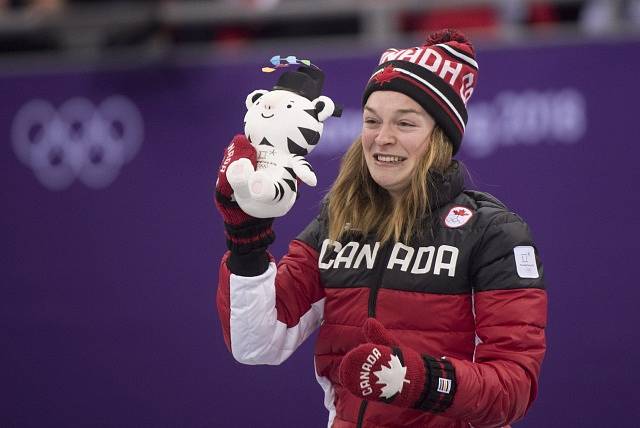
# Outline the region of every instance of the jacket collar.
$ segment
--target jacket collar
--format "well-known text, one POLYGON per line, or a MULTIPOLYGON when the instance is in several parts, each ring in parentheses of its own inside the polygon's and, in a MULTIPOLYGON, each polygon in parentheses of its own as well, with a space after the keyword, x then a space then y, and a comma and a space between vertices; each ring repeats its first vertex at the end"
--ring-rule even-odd
POLYGON ((464 189, 464 175, 463 171, 464 167, 459 161, 453 160, 447 170, 442 173, 430 171, 428 180, 430 195, 430 209, 433 211, 447 204, 460 194, 464 189))

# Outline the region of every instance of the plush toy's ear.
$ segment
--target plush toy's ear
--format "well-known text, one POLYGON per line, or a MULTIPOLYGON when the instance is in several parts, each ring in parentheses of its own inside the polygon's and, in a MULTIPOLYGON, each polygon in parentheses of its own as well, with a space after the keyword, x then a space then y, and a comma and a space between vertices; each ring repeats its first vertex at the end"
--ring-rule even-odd
POLYGON ((325 96, 320 96, 313 101, 314 107, 318 115, 318 120, 323 123, 327 118, 333 115, 336 108, 335 104, 329 97, 325 96))
POLYGON ((247 96, 246 101, 246 107, 248 111, 260 97, 269 92, 270 91, 264 90, 255 90, 247 96))

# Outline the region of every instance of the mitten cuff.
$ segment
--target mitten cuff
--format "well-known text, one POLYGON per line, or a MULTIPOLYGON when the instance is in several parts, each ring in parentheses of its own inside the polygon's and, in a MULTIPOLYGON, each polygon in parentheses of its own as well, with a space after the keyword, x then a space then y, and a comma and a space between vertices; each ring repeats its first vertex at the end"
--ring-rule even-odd
POLYGON ((273 218, 262 219, 252 218, 253 219, 238 226, 225 223, 225 232, 227 239, 227 247, 234 253, 245 255, 258 250, 265 250, 275 239, 275 235, 272 229, 273 218))
POLYGON ((241 254, 232 251, 226 263, 228 268, 233 274, 247 277, 258 276, 264 273, 268 268, 270 261, 268 253, 264 250, 259 250, 245 254, 241 254))
POLYGON ((456 391, 457 383, 455 374, 455 370, 451 362, 444 357, 436 359, 428 355, 422 356, 426 370, 425 388, 419 399, 414 406, 414 408, 435 413, 441 413, 451 406, 456 391))

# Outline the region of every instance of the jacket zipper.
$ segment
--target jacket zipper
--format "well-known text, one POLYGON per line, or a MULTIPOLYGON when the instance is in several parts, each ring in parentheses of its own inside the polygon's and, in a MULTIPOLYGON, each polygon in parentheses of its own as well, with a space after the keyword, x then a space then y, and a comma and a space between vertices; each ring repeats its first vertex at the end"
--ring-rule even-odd
POLYGON ((364 415, 369 401, 363 400, 361 403, 359 410, 356 428, 362 428, 363 421, 364 419, 364 415))
MULTIPOLYGON (((387 260, 390 255, 392 247, 388 242, 383 248, 379 260, 379 264, 376 268, 376 274, 379 279, 370 290, 368 302, 368 317, 375 318, 376 314, 376 308, 378 292, 382 285, 384 274, 386 268, 387 260)), ((368 404, 368 400, 363 400, 361 403, 358 415, 356 428, 361 428, 363 423, 366 410, 368 404)))
POLYGON ((376 274, 379 279, 373 286, 370 291, 368 302, 368 317, 375 318, 376 314, 376 308, 378 292, 382 285, 383 280, 386 269, 387 260, 389 257, 393 246, 388 243, 383 247, 380 257, 378 259, 380 262, 376 269, 376 274))

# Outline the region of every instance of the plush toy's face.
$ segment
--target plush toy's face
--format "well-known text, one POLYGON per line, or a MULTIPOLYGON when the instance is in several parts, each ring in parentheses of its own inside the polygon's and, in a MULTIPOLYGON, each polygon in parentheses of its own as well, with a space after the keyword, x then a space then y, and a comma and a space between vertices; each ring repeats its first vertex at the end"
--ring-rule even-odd
POLYGON ((271 91, 259 90, 250 94, 246 99, 247 111, 244 119, 245 125, 245 134, 254 146, 272 146, 279 150, 304 156, 312 150, 318 142, 322 133, 324 120, 332 114, 335 108, 333 103, 328 97, 322 96, 312 101, 297 94, 286 90, 275 90, 271 91))

